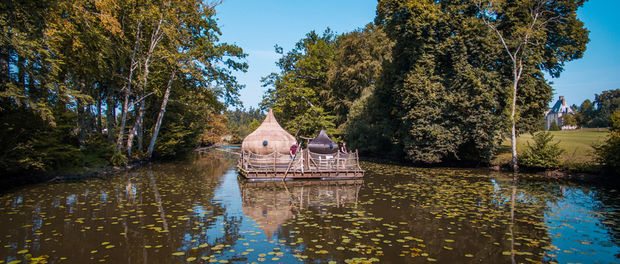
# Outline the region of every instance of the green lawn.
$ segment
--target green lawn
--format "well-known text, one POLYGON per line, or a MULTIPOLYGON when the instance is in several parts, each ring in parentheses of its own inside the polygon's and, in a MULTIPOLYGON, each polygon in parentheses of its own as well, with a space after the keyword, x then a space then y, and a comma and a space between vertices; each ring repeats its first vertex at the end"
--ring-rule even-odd
MULTIPOLYGON (((596 143, 604 140, 608 133, 607 129, 595 129, 583 129, 560 131, 551 131, 551 133, 554 137, 554 141, 560 141, 560 147, 565 150, 561 160, 565 162, 570 162, 579 163, 588 162, 593 160, 593 150, 592 146, 596 143)), ((499 154, 493 163, 496 164, 501 164, 510 162, 511 158, 510 138, 504 140, 499 154)), ((527 142, 533 143, 532 136, 531 134, 523 134, 517 139, 518 143, 517 147, 518 153, 522 153, 527 147, 527 142)))

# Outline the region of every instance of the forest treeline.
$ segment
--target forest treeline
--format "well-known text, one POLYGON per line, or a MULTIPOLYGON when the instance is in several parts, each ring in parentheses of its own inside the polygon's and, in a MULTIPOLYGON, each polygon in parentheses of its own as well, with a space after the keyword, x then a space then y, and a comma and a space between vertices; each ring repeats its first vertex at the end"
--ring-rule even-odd
POLYGON ((328 29, 322 33, 310 32, 289 51, 285 52, 277 45, 275 51, 283 55, 277 63, 280 71, 265 77, 262 81, 268 89, 260 105, 264 109, 271 107, 280 122, 290 133, 305 136, 314 136, 322 127, 364 154, 417 163, 466 162, 477 164, 488 164, 497 153, 502 140, 509 135, 536 131, 542 127, 544 114, 552 95, 552 89, 543 72, 557 78, 563 70, 564 63, 582 57, 588 41, 588 32, 575 13, 584 1, 578 0, 546 1, 483 1, 379 0, 375 22, 361 29, 338 35, 328 29))
POLYGON ((45 171, 76 167, 90 167, 111 164, 122 164, 131 159, 145 159, 174 156, 214 138, 227 123, 223 110, 229 105, 239 105, 238 92, 242 88, 233 75, 234 71, 246 71, 245 54, 240 47, 219 41, 220 32, 215 17, 216 2, 192 0, 55 0, 28 1, 7 0, 0 3, 0 132, 0 172, 4 175, 36 171, 45 171))
POLYGON ((256 129, 261 124, 265 117, 265 114, 262 113, 260 109, 251 107, 248 109, 243 109, 227 110, 225 113, 228 123, 225 130, 223 130, 229 138, 226 138, 226 142, 234 144, 240 144, 244 138, 256 129))
POLYGON ((593 102, 588 99, 584 100, 579 106, 573 105, 570 107, 575 111, 575 116, 566 115, 569 119, 573 118, 575 120, 562 120, 564 121, 569 121, 563 124, 568 124, 575 125, 579 127, 593 128, 596 127, 613 127, 612 120, 612 115, 615 111, 620 110, 620 89, 602 91, 600 94, 595 94, 595 98, 593 102))

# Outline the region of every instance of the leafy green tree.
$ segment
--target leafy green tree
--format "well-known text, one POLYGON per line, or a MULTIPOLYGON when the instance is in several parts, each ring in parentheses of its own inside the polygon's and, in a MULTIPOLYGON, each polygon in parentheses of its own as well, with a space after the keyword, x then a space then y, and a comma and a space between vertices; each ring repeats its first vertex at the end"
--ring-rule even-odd
POLYGON ((558 77, 563 69, 564 63, 581 57, 585 51, 588 40, 588 32, 584 27, 583 22, 578 19, 576 13, 577 9, 582 6, 585 0, 568 0, 556 1, 552 0, 494 1, 480 0, 475 2, 479 12, 475 15, 497 36, 495 43, 500 43, 509 59, 503 67, 510 69, 510 74, 505 76, 512 79, 511 95, 509 100, 510 110, 512 154, 513 171, 518 171, 517 146, 517 127, 518 117, 517 102, 519 98, 518 93, 521 80, 527 72, 527 67, 534 67, 538 69, 547 71, 552 77, 558 77))
POLYGON ((620 109, 620 88, 615 90, 604 91, 600 94, 595 94, 595 99, 594 104, 596 105, 596 109, 594 112, 594 117, 592 118, 592 122, 593 126, 598 127, 608 127, 612 125, 611 118, 612 113, 618 109, 620 109))
POLYGON ((576 119, 579 126, 584 127, 592 127, 592 121, 595 117, 595 106, 589 99, 585 99, 582 103, 577 109, 576 113, 577 113, 576 119))
POLYGON ((167 0, 128 1, 106 0, 45 0, 41 1, 5 1, 0 4, 0 114, 3 122, 0 126, 0 144, 7 147, 0 153, 0 171, 18 175, 20 171, 44 171, 109 163, 124 163, 123 156, 148 157, 151 153, 158 157, 169 157, 180 154, 197 145, 203 133, 208 130, 208 121, 220 116, 226 105, 238 104, 238 92, 242 87, 232 75, 232 71, 244 71, 247 66, 242 48, 219 41, 220 32, 215 16, 215 5, 219 2, 167 0), (144 137, 151 143, 146 151, 142 150, 144 137), (138 147, 132 147, 136 138, 138 147))
POLYGON ((534 169, 551 169, 558 168, 560 164, 559 159, 564 150, 559 147, 559 142, 552 142, 554 137, 550 132, 537 132, 533 137, 534 143, 533 145, 528 142, 526 151, 522 155, 520 158, 521 165, 527 168, 534 169))
MULTIPOLYGON (((335 132, 334 115, 326 110, 324 106, 329 103, 328 70, 335 55, 335 34, 328 29, 320 35, 313 31, 307 34, 305 38, 296 43, 295 48, 283 55, 276 64, 281 69, 281 73, 273 73, 261 79, 264 87, 269 87, 260 104, 262 109, 271 108, 283 127, 295 135, 313 136, 324 126, 329 134, 335 132)), ((276 51, 282 54, 282 49, 276 46, 276 51)))
POLYGON ((231 143, 241 143, 242 139, 255 130, 261 123, 264 120, 265 116, 259 109, 255 109, 251 107, 248 109, 237 109, 233 111, 225 111, 228 121, 227 128, 232 137, 231 143))
POLYGON ((577 121, 575 116, 571 114, 564 114, 562 117, 562 122, 563 126, 577 126, 577 121))
POLYGON ((341 130, 347 126, 342 126, 346 121, 352 105, 361 98, 364 93, 372 93, 380 76, 383 64, 391 59, 390 55, 390 51, 393 44, 387 37, 381 28, 372 24, 368 24, 363 28, 338 36, 336 42, 334 59, 329 67, 328 74, 328 100, 326 105, 324 106, 327 111, 334 113, 336 126, 341 130))
POLYGON ((611 124, 610 131, 609 135, 606 140, 602 143, 594 146, 597 161, 601 163, 609 172, 620 176, 620 110, 615 110, 611 116, 611 124))
POLYGON ((554 119, 549 127, 549 131, 560 131, 561 129, 561 128, 557 123, 554 119))
POLYGON ((254 119, 249 123, 248 127, 248 131, 250 131, 250 133, 254 131, 261 125, 261 121, 258 120, 258 119, 254 119))
MULTIPOLYGON (((416 162, 432 163, 453 160, 461 160, 488 163, 496 152, 506 127, 509 94, 505 88, 510 84, 503 76, 503 70, 497 66, 502 62, 502 47, 493 43, 494 36, 476 16, 477 12, 474 3, 458 3, 447 1, 379 1, 376 22, 382 25, 389 38, 396 42, 392 50, 392 62, 385 65, 380 83, 373 96, 374 107, 380 112, 375 120, 386 120, 387 131, 374 136, 391 145, 393 149, 401 149, 409 160, 416 162)), ((551 89, 546 83, 541 72, 533 67, 526 67, 526 84, 520 92, 530 95, 521 104, 526 106, 520 128, 526 132, 538 125, 543 108, 539 107, 550 100, 551 89)))

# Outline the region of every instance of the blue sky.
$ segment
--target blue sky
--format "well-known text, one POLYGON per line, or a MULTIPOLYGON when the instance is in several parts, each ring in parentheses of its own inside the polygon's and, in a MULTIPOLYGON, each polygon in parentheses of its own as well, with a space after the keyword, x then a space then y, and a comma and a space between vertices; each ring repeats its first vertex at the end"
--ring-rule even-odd
MULTIPOLYGON (((247 73, 236 73, 238 81, 246 86, 241 92, 241 99, 245 107, 257 107, 266 88, 261 87, 260 79, 272 72, 279 72, 275 64, 279 56, 274 50, 274 45, 278 44, 283 47, 285 52, 293 48, 294 44, 312 30, 322 32, 328 27, 339 34, 360 28, 373 21, 375 16, 376 0, 338 0, 334 1, 316 0, 310 1, 288 0, 225 0, 217 9, 217 16, 219 25, 223 34, 221 40, 225 42, 237 44, 249 55, 247 59, 249 66, 247 73)), ((553 82, 554 98, 550 104, 554 103, 559 95, 564 95, 568 104, 579 104, 586 99, 593 100, 594 94, 602 91, 620 88, 620 20, 616 12, 620 9, 620 0, 592 0, 577 12, 579 17, 590 31, 590 40, 583 58, 566 64, 565 69, 560 78, 547 80, 553 82)))

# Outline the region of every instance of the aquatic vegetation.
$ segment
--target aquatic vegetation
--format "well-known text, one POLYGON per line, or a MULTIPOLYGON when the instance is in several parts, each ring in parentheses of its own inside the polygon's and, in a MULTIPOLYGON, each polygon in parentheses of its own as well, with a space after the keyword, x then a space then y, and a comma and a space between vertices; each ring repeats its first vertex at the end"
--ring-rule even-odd
POLYGON ((513 260, 524 263, 618 261, 615 255, 620 249, 618 217, 620 202, 614 189, 564 184, 526 179, 516 182, 508 175, 480 170, 458 169, 429 169, 362 163, 367 175, 363 180, 329 181, 249 182, 237 177, 237 172, 233 170, 234 160, 222 153, 206 153, 186 163, 158 164, 107 178, 33 186, 0 196, 0 263, 55 263, 65 260, 72 262, 205 263, 284 263, 307 262, 340 263, 400 263, 423 262, 458 263, 464 262, 509 263, 513 260))

